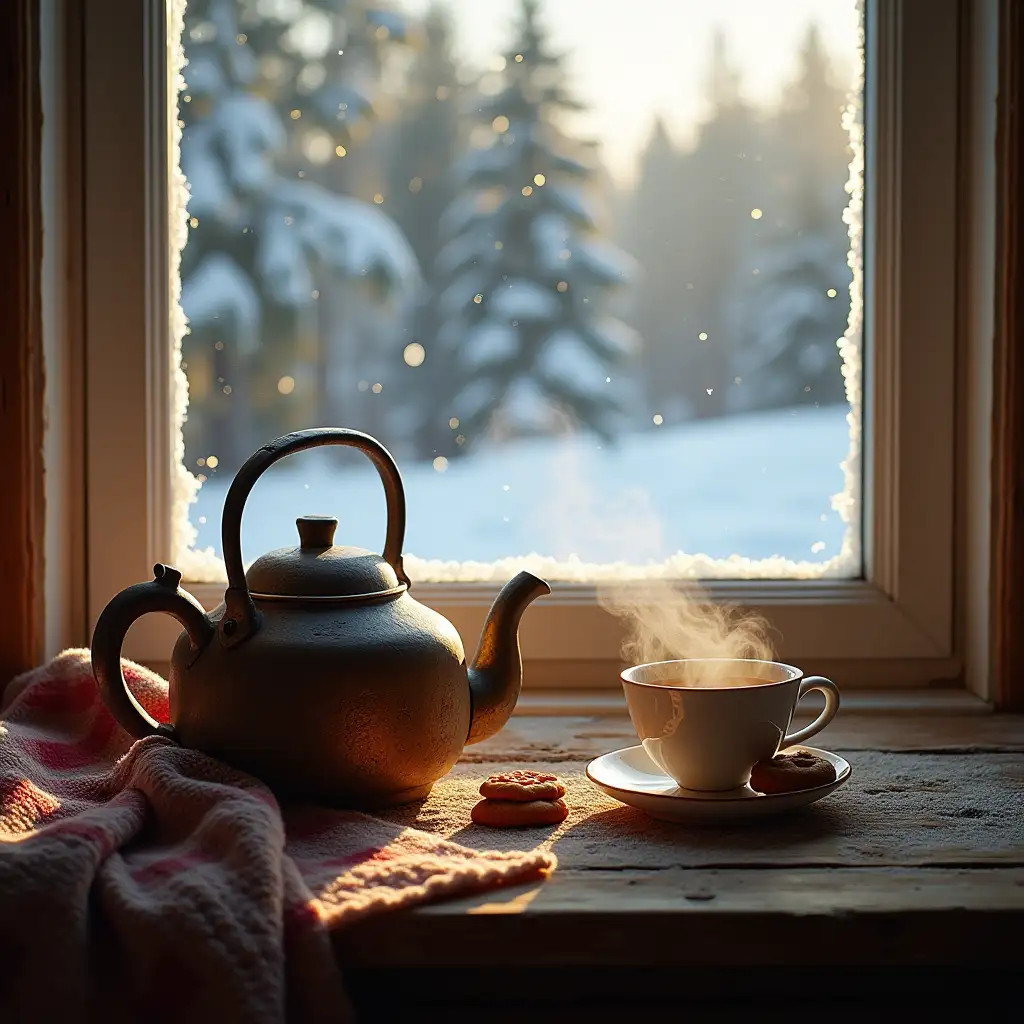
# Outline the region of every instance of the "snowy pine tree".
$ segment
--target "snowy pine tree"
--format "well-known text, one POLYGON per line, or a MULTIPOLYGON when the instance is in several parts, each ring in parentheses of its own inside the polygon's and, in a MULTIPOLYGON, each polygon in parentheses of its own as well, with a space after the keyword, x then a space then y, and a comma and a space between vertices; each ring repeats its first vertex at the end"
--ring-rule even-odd
POLYGON ((446 367, 448 406, 437 415, 450 425, 448 453, 464 450, 490 432, 508 436, 551 433, 569 418, 604 437, 612 437, 617 417, 616 385, 620 366, 635 344, 632 331, 602 311, 609 289, 628 279, 630 259, 597 238, 595 217, 584 191, 593 170, 585 158, 590 147, 568 139, 557 125, 563 116, 580 108, 565 89, 562 57, 549 48, 537 16, 537 0, 521 0, 516 39, 505 55, 495 89, 480 99, 472 141, 477 142, 459 162, 460 194, 444 216, 449 239, 438 260, 447 281, 439 300, 438 356, 446 367))
POLYGON ((411 442, 414 453, 429 458, 448 430, 448 415, 438 404, 444 401, 444 365, 434 344, 438 329, 438 298, 444 279, 438 268, 443 213, 454 200, 458 185, 452 169, 461 151, 460 113, 467 90, 460 82, 459 65, 453 52, 451 16, 447 8, 435 3, 429 7, 418 30, 410 34, 413 57, 397 88, 397 117, 387 127, 382 162, 386 179, 384 204, 413 247, 423 273, 424 284, 408 322, 400 350, 390 355, 397 372, 392 396, 399 395, 394 413, 396 431, 411 442))
POLYGON ((816 26, 810 27, 802 50, 799 76, 786 93, 782 109, 773 126, 773 158, 781 184, 777 199, 780 213, 768 235, 741 266, 740 277, 750 282, 753 268, 757 268, 756 287, 747 287, 735 314, 733 372, 742 384, 729 390, 731 409, 745 409, 842 402, 846 397, 837 342, 845 331, 849 310, 850 269, 847 264, 848 236, 841 214, 847 199, 844 189, 849 157, 848 136, 841 119, 846 96, 833 80, 831 65, 816 26))
POLYGON ((401 85, 401 94, 396 98, 397 118, 387 128, 388 141, 386 159, 388 210, 408 239, 428 282, 433 278, 436 259, 441 245, 440 223, 443 212, 455 198, 456 186, 451 170, 459 152, 459 127, 461 90, 457 64, 452 49, 452 25, 449 10, 435 3, 429 7, 413 42, 415 55, 401 85))
POLYGON ((730 371, 731 335, 727 327, 731 310, 742 298, 743 286, 738 290, 732 275, 744 256, 763 234, 762 221, 753 219, 751 210, 768 207, 771 187, 760 165, 761 133, 754 108, 741 96, 739 70, 729 52, 726 35, 720 30, 714 35, 707 85, 710 116, 700 125, 695 146, 682 165, 682 187, 692 198, 683 239, 688 250, 680 307, 685 311, 687 334, 681 339, 682 357, 679 375, 680 389, 696 417, 721 416, 727 409, 727 391, 733 375, 730 371))
POLYGON ((366 137, 386 51, 392 43, 402 41, 406 34, 405 18, 388 7, 387 0, 290 0, 271 4, 264 0, 234 0, 241 37, 259 58, 261 90, 288 125, 287 148, 278 161, 280 171, 293 175, 303 168, 313 178, 325 184, 335 184, 335 168, 344 167, 338 147, 347 152, 366 137))
POLYGON ((630 321, 643 338, 643 425, 651 427, 653 413, 659 413, 669 425, 691 418, 695 413, 686 378, 692 369, 692 356, 686 349, 695 347, 698 332, 710 330, 707 319, 699 318, 693 295, 694 243, 692 196, 704 202, 705 192, 697 188, 683 152, 675 146, 662 119, 658 118, 638 161, 637 178, 619 231, 623 244, 640 265, 638 281, 631 296, 630 321))
POLYGON ((727 388, 732 378, 729 315, 749 283, 736 275, 736 266, 764 232, 759 221, 752 218, 752 209, 771 206, 772 185, 761 167, 762 129, 754 108, 741 96, 739 71, 729 52, 726 35, 720 30, 713 35, 705 81, 706 116, 699 122, 690 145, 675 144, 665 123, 659 117, 638 160, 637 172, 618 236, 642 268, 628 318, 643 336, 644 422, 651 428, 654 414, 666 425, 725 413, 727 388))
POLYGON ((259 436, 278 429, 272 409, 281 396, 269 382, 288 372, 302 390, 300 339, 302 325, 314 318, 320 282, 370 276, 387 288, 412 284, 417 278, 416 262, 401 232, 380 210, 315 183, 305 169, 337 158, 351 140, 353 128, 368 111, 375 50, 396 32, 392 15, 363 0, 301 0, 270 8, 253 0, 190 0, 185 18, 186 86, 180 107, 183 126, 181 165, 190 187, 190 237, 182 258, 182 305, 191 327, 182 350, 192 392, 185 444, 213 447, 222 468, 231 469, 250 452, 255 439, 250 416, 263 415, 259 436), (260 387, 249 387, 266 363, 273 371, 260 387), (352 59, 344 63, 346 44, 352 59))
POLYGON ((740 385, 729 389, 730 408, 734 411, 808 404, 825 404, 843 401, 846 393, 836 341, 843 335, 850 301, 841 289, 849 287, 849 272, 843 250, 838 250, 825 233, 812 230, 796 238, 785 238, 758 249, 755 260, 769 270, 761 275, 759 285, 748 291, 738 310, 740 319, 736 336, 740 341, 731 364, 740 385))

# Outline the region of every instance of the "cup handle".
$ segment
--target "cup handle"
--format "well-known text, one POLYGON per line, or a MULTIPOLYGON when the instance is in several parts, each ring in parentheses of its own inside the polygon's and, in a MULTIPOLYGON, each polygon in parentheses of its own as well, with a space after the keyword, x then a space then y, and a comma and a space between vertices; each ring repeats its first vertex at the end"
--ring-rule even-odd
POLYGON ((839 709, 840 701, 838 689, 832 681, 824 677, 816 676, 803 679, 800 684, 797 699, 797 704, 807 694, 816 690, 822 692, 825 698, 825 707, 819 716, 810 724, 785 736, 780 745, 780 749, 802 743, 819 732, 832 721, 839 709))

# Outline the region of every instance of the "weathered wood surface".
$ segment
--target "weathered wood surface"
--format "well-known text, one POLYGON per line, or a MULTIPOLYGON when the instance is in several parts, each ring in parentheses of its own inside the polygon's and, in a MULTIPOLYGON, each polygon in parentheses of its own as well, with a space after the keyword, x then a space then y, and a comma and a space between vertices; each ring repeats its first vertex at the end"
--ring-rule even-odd
POLYGON ((1024 949, 1019 940, 1024 904, 1024 869, 911 870, 846 869, 789 871, 763 870, 557 871, 547 882, 523 885, 393 915, 372 917, 335 936, 336 947, 346 967, 391 966, 509 966, 566 966, 600 963, 619 966, 714 965, 986 964, 991 965, 1024 964, 1024 949))
POLYGON ((345 967, 379 968, 408 966, 501 968, 512 954, 520 966, 787 965, 905 964, 1022 965, 1024 951, 1024 716, 920 717, 845 714, 819 736, 818 743, 845 754, 855 767, 851 782, 831 797, 793 816, 730 829, 660 824, 597 793, 581 775, 587 759, 636 741, 626 717, 516 717, 498 736, 467 751, 467 756, 424 802, 381 815, 480 848, 549 848, 559 856, 560 866, 547 881, 368 919, 335 937, 345 967), (520 831, 492 831, 469 824, 469 813, 480 778, 498 764, 547 766, 567 779, 571 817, 560 826, 520 831), (799 942, 778 939, 799 934, 799 942))
MULTIPOLYGON (((809 743, 834 750, 925 751, 1024 751, 1024 715, 942 716, 881 715, 841 713, 835 721, 809 743)), ((639 742, 627 716, 587 717, 538 717, 516 716, 495 737, 465 749, 462 762, 499 762, 523 760, 568 761, 590 759, 608 751, 639 742)), ((801 716, 796 721, 805 722, 809 716, 801 716)))
POLYGON ((686 824, 659 822, 599 791, 584 775, 586 762, 513 761, 557 774, 566 782, 569 817, 559 825, 520 829, 492 829, 471 823, 471 808, 478 801, 480 781, 494 768, 486 764, 461 764, 436 784, 429 798, 411 805, 378 812, 378 817, 437 834, 472 848, 512 850, 543 849, 556 853, 561 869, 744 867, 989 866, 1024 866, 1024 756, 1016 752, 976 753, 842 751, 854 766, 851 781, 827 798, 788 815, 745 822, 686 824))

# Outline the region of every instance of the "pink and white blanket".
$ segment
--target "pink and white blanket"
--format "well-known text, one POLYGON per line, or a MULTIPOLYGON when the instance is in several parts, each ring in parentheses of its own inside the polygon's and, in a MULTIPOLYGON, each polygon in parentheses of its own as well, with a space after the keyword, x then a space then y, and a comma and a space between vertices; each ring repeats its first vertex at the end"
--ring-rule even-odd
MULTIPOLYGON (((265 785, 201 753, 157 737, 132 742, 100 701, 86 650, 68 650, 46 665, 13 680, 0 695, 0 1021, 113 1021, 337 1021, 351 1018, 330 933, 364 915, 541 876, 555 867, 551 853, 479 852, 359 813, 311 807, 281 807, 265 785)), ((168 720, 167 683, 154 673, 125 660, 125 677, 143 704, 158 720, 168 720)))

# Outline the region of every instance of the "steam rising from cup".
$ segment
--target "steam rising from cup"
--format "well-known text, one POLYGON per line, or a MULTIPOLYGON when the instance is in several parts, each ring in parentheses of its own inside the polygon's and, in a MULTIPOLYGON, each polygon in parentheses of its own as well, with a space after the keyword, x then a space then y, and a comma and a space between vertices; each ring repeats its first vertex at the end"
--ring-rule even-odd
MULTIPOLYGON (((634 582, 600 585, 597 598, 603 607, 624 622, 627 632, 621 650, 623 659, 629 664, 691 659, 750 659, 770 662, 776 659, 770 624, 762 617, 728 605, 713 602, 704 590, 694 583, 645 580, 634 582)), ((680 666, 680 685, 720 687, 756 678, 757 673, 754 665, 745 680, 737 680, 735 664, 704 662, 680 666)))

